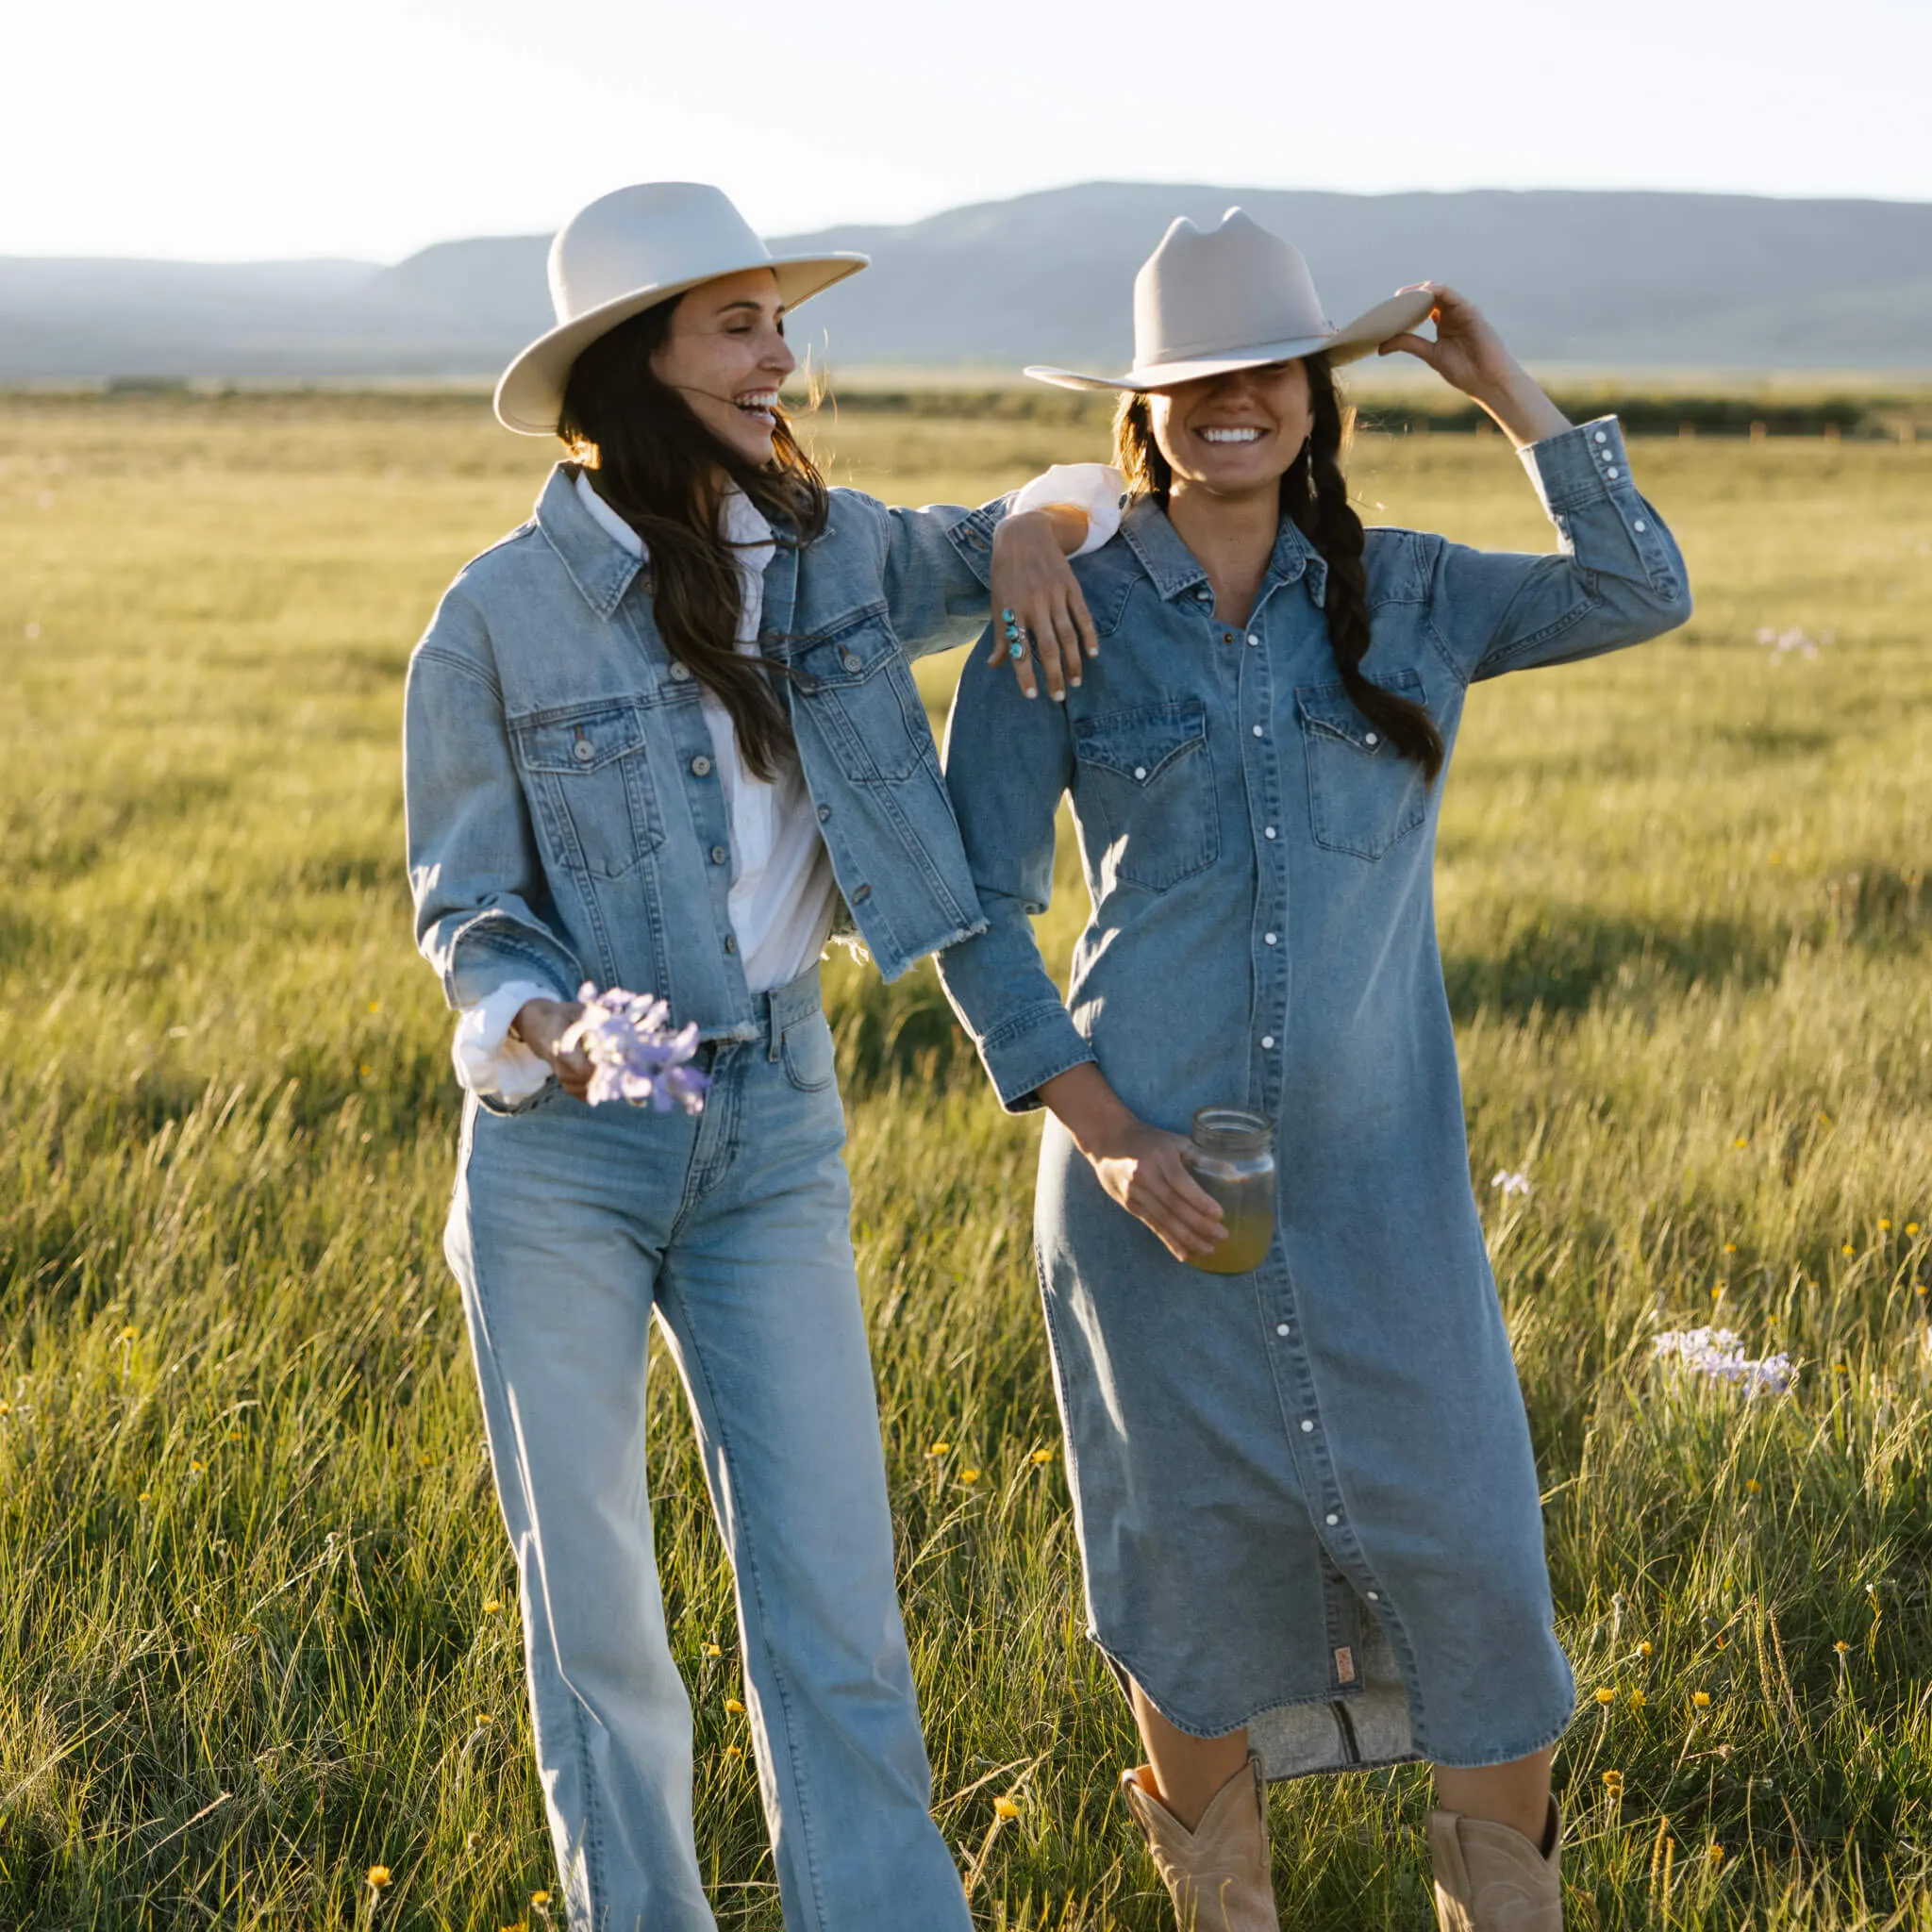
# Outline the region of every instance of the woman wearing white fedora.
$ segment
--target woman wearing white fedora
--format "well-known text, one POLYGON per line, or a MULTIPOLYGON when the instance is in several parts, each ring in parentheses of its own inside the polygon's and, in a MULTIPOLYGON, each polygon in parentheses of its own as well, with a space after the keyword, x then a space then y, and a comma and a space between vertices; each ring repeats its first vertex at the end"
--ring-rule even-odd
POLYGON ((958 1872, 929 1815, 929 1778, 897 1603, 880 1438, 849 1236, 842 1112, 817 979, 820 952, 842 909, 887 976, 983 925, 907 654, 970 638, 996 597, 1013 631, 1031 631, 1055 694, 1078 680, 1088 617, 1062 554, 1111 525, 1074 509, 899 511, 823 483, 778 411, 787 309, 865 264, 859 255, 774 258, 717 189, 658 182, 601 197, 558 233, 549 263, 558 325, 511 363, 496 396, 506 425, 569 442, 528 523, 463 569, 410 662, 405 733, 408 853, 419 942, 458 1013, 455 1057, 469 1096, 445 1248, 463 1292, 501 1508, 517 1556, 536 1749, 571 1924, 581 1932, 711 1932, 693 1839, 691 1711, 658 1589, 646 1474, 645 1372, 654 1312, 686 1385, 714 1507, 736 1575, 745 1706, 786 1923, 795 1932, 961 1932, 970 1924, 958 1872), (593 1069, 573 1031, 586 983, 657 996, 696 1039, 702 1110, 585 1104, 593 1069))
POLYGON ((1428 1819, 1440 1923, 1451 1932, 1550 1932, 1561 1923, 1551 1755, 1573 1712, 1573 1679, 1555 1638, 1531 1442, 1474 1205, 1430 890, 1441 777, 1472 681, 1633 645, 1683 621, 1690 606, 1681 556, 1636 490, 1614 419, 1572 428, 1468 300, 1440 286, 1410 291, 1333 329, 1299 254, 1235 210, 1209 233, 1176 221, 1135 284, 1136 366, 1117 379, 1035 369, 1045 380, 1121 391, 1115 446, 1131 501, 1118 537, 1076 566, 1104 650, 1064 708, 1014 705, 984 663, 966 670, 948 730, 947 774, 989 930, 942 955, 941 973, 1007 1107, 1048 1108, 1035 1212, 1040 1274, 1073 1475, 1092 1633, 1126 1686, 1148 1759, 1123 1781, 1187 1932, 1274 1932, 1262 1781, 1423 1758, 1434 1763, 1439 1808, 1428 1819), (1333 365, 1379 346, 1411 352, 1487 409, 1513 440, 1559 536, 1554 555, 1487 555, 1416 530, 1363 529, 1347 499, 1333 365), (1056 807, 1070 791, 1095 904, 1063 1006, 1042 968, 1030 925, 1051 891, 1056 807))

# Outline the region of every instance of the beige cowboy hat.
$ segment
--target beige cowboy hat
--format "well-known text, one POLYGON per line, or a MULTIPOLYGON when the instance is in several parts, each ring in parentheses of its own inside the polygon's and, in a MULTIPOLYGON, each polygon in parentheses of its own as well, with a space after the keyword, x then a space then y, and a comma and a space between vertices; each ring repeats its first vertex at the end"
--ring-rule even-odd
POLYGON ((720 189, 687 182, 654 182, 621 188, 588 204, 558 231, 548 253, 548 279, 558 325, 524 349, 506 369, 494 394, 497 420, 520 434, 548 436, 557 433, 571 366, 586 347, 622 323, 704 282, 753 269, 771 268, 787 308, 869 265, 869 257, 853 251, 774 257, 720 189))
POLYGON ((1234 208, 1206 233, 1186 217, 1176 218, 1136 276, 1134 294, 1135 364, 1123 377, 1093 376, 1052 366, 1029 365, 1026 375, 1063 387, 1087 390, 1156 390, 1322 352, 1333 363, 1354 359, 1426 320, 1436 298, 1427 289, 1407 291, 1378 304, 1339 330, 1329 322, 1301 253, 1234 208))

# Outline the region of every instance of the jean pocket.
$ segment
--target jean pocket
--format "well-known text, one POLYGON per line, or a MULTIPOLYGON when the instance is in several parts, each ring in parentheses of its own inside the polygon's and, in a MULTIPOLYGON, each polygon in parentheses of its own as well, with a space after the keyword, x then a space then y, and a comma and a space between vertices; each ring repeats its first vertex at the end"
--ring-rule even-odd
POLYGON ((796 1090, 807 1092, 820 1092, 832 1085, 836 1075, 833 1040, 827 1020, 822 1009, 787 1024, 782 1036, 781 1054, 788 1079, 796 1090))
POLYGON ((543 711, 510 722, 511 738, 545 847, 555 864, 568 871, 610 878, 625 874, 661 843, 663 833, 647 753, 643 721, 633 705, 607 702, 543 711))
MULTIPOLYGON (((1296 689, 1307 761, 1311 832, 1317 845, 1374 861, 1424 822, 1428 803, 1428 785, 1420 763, 1407 757, 1357 709, 1340 683, 1296 689)), ((1423 679, 1414 670, 1399 670, 1372 680, 1383 688, 1421 705, 1426 702, 1423 679)))
POLYGON ((1079 720, 1074 724, 1075 803, 1085 823, 1096 824, 1108 842, 1098 875, 1158 891, 1213 864, 1220 855, 1219 824, 1204 703, 1191 697, 1079 720))

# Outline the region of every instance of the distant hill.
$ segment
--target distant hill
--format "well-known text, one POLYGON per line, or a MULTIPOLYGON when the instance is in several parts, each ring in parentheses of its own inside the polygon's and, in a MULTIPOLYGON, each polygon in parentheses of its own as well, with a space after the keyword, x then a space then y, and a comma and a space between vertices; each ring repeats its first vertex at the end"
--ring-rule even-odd
MULTIPOLYGON (((1132 274, 1176 213, 1209 223, 1234 203, 1304 249, 1338 322, 1403 283, 1430 276, 1456 283, 1483 303, 1525 358, 1624 366, 1697 365, 1763 367, 1932 367, 1932 204, 1557 191, 1355 195, 1294 191, 1095 183, 956 209, 904 226, 838 227, 777 242, 782 249, 864 248, 874 269, 814 301, 796 331, 840 369, 874 364, 1014 368, 1032 359, 1112 366, 1128 352, 1132 274)), ((164 262, 0 258, 0 382, 141 378, 452 377, 489 375, 550 321, 541 236, 446 242, 388 268, 345 260, 214 266, 164 262)))

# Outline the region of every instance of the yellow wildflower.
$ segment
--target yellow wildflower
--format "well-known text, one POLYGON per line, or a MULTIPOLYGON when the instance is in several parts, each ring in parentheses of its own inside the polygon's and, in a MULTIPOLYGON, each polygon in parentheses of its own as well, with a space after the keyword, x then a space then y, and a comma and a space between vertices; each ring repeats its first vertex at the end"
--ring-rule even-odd
POLYGON ((482 1606, 484 1615, 495 1615, 501 1610, 502 1605, 499 1599, 493 1597, 486 1600, 482 1606))
POLYGON ((1691 1701, 1693 1707, 1700 1709, 1709 1707, 1710 1698, 1708 1692, 1702 1690, 1692 1692, 1691 1701))
POLYGON ((705 1641, 701 1647, 703 1656, 708 1658, 716 1658, 721 1657, 723 1654, 721 1646, 713 1641, 705 1641))
POLYGON ((1834 1642, 1834 1650, 1837 1655, 1842 1657, 1849 1654, 1851 1647, 1848 1642, 1841 1639, 1834 1642))
POLYGON ((976 1468, 966 1468, 959 1471, 959 1479, 962 1483, 969 1484, 976 1483, 980 1477, 981 1472, 976 1468))
POLYGON ((391 1870, 385 1865, 375 1864, 367 1869, 366 1881, 373 1890, 379 1890, 391 1883, 391 1870))
POLYGON ((1748 1493, 1759 1493, 1761 1485, 1756 1477, 1746 1479, 1745 1488, 1748 1493))
POLYGON ((487 1712, 477 1712, 475 1717, 475 1723, 479 1726, 488 1726, 493 1722, 492 1716, 487 1712))
POLYGON ((1722 1864, 1725 1855, 1724 1849, 1720 1844, 1713 1842, 1707 1849, 1706 1857, 1712 1868, 1722 1864))
POLYGON ((1892 1224, 1889 1218, 1881 1218, 1878 1223, 1879 1229, 1884 1232, 1890 1231, 1892 1224))
POLYGON ((941 1457, 950 1453, 953 1446, 949 1440, 941 1438, 934 1441, 930 1445, 926 1453, 932 1457, 941 1457))
POLYGON ((1031 1460, 1035 1465, 1045 1465, 1051 1463, 1055 1458, 1055 1452, 1049 1448, 1041 1448, 1032 1452, 1031 1460))
POLYGON ((533 1892, 530 1902, 532 1906, 540 1908, 547 1907, 551 1902, 551 1894, 546 1889, 533 1892))
POLYGON ((1010 1821, 1021 1816, 1021 1807, 1015 1800, 1008 1796, 1000 1796, 994 1800, 994 1811, 997 1818, 1010 1821))
POLYGON ((1726 1255, 1733 1255, 1737 1253, 1737 1244, 1733 1242, 1724 1242, 1723 1250, 1726 1255))
POLYGON ((1912 1222, 1907 1224, 1905 1232, 1909 1236, 1916 1236, 1920 1231, 1920 1226, 1918 1223, 1912 1222))
POLYGON ((1647 1658, 1653 1655, 1653 1646, 1650 1641, 1646 1640, 1639 1643, 1639 1655, 1647 1658))
POLYGON ((741 1748, 736 1744, 732 1744, 725 1747, 724 1756, 727 1760, 736 1760, 741 1758, 742 1753, 741 1748))
POLYGON ((1737 1150, 1742 1150, 1748 1147, 1748 1138, 1743 1136, 1734 1137, 1733 1147, 1737 1150))
POLYGON ((1841 1244, 1841 1256, 1852 1258, 1856 1253, 1855 1247, 1849 1243, 1841 1244))
POLYGON ((1596 1702, 1601 1706, 1607 1706, 1614 1702, 1615 1696, 1614 1690, 1607 1687, 1599 1687, 1595 1693, 1596 1702))
POLYGON ((744 1711, 744 1707, 741 1700, 734 1697, 725 1699, 724 1707, 727 1713, 741 1716, 744 1711))
POLYGON ((1608 1791, 1613 1795, 1621 1791, 1624 1776, 1621 1771, 1612 1769, 1603 1773, 1603 1782, 1608 1791))
POLYGON ((1640 1688, 1629 1692, 1628 1704, 1633 1710, 1641 1710, 1646 1707, 1647 1701, 1645 1694, 1640 1688))

